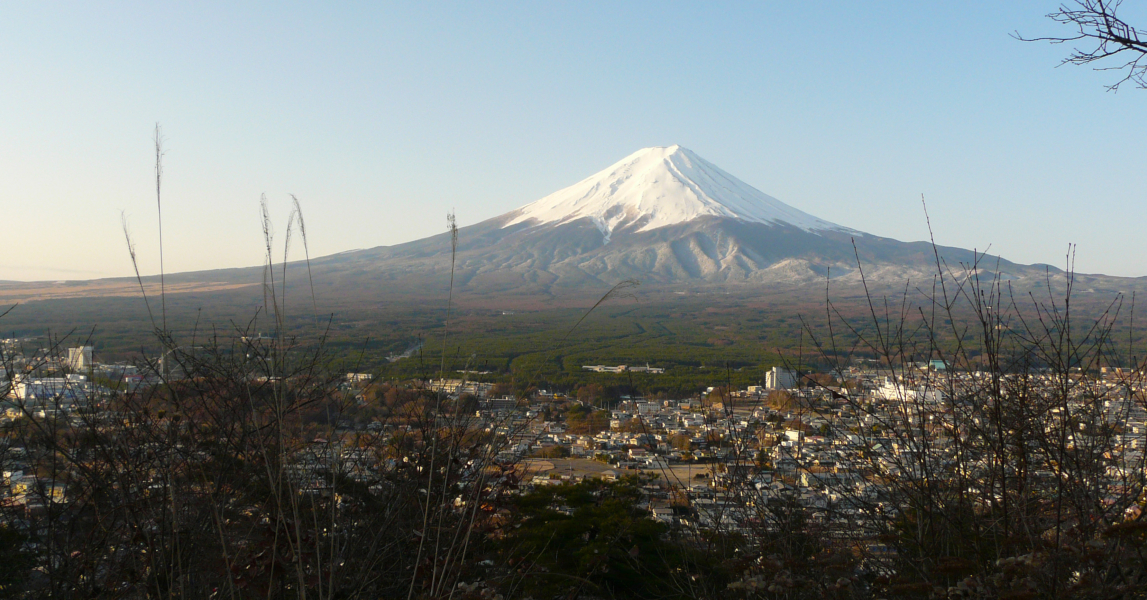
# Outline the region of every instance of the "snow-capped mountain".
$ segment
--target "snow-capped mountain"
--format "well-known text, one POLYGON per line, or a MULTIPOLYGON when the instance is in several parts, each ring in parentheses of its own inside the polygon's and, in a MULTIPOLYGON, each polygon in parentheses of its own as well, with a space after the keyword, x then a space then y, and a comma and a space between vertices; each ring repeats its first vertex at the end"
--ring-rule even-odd
MULTIPOLYGON (((810 215, 752 187, 685 148, 676 145, 642 149, 590 177, 511 212, 459 230, 454 283, 473 294, 559 294, 582 288, 599 289, 625 279, 638 279, 648 286, 741 285, 800 285, 823 282, 827 276, 842 283, 859 282, 858 255, 869 282, 883 281, 900 285, 909 279, 929 278, 936 272, 932 246, 921 242, 906 243, 859 232, 810 215)), ((441 282, 448 276, 451 263, 449 234, 403 244, 343 254, 315 262, 337 280, 368 279, 398 283, 413 289, 430 279, 441 282)), ((954 248, 941 248, 949 264, 972 263, 974 253, 954 248)), ((1000 261, 998 266, 1013 277, 1031 268, 1000 261)))
POLYGON ((687 149, 675 145, 642 149, 590 177, 523 207, 503 227, 526 222, 537 224, 565 224, 587 217, 602 233, 605 244, 615 230, 624 230, 639 233, 688 222, 701 217, 723 217, 751 223, 786 224, 808 231, 846 229, 796 209, 748 185, 687 149))
MULTIPOLYGON (((815 285, 821 290, 827 276, 839 287, 860 283, 862 265, 866 283, 900 288, 932 279, 937 270, 932 246, 923 242, 903 242, 859 232, 810 215, 752 187, 683 147, 670 146, 642 149, 590 177, 511 212, 460 229, 454 256, 449 233, 397 245, 343 253, 311 260, 312 279, 319 293, 329 298, 442 297, 454 269, 455 290, 473 300, 488 298, 499 306, 514 300, 594 294, 625 279, 640 279, 645 290, 711 288, 756 294, 763 289, 815 285)), ((168 275, 168 289, 225 289, 257 285, 263 280, 262 268, 168 275)), ((985 257, 979 265, 1001 273, 1012 285, 1033 287, 1044 285, 1049 273, 1045 267, 1019 265, 994 257, 985 257)), ((1079 288, 1126 290, 1127 279, 1076 275, 1075 285, 1079 288)), ((970 265, 977 257, 965 249, 941 247, 940 252, 948 266, 970 265)), ((1 285, 11 299, 43 298, 39 291, 22 295, 1 285)), ((123 280, 121 287, 134 294, 135 281, 123 280)))

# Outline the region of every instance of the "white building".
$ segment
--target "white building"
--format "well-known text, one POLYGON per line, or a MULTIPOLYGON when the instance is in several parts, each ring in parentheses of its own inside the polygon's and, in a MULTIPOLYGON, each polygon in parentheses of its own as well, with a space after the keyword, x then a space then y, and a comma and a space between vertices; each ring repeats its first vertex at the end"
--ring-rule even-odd
POLYGON ((881 386, 875 390, 874 395, 884 400, 893 401, 915 402, 919 401, 932 404, 938 404, 944 402, 944 395, 942 391, 923 385, 912 388, 895 382, 887 377, 881 386))
POLYGON ((87 397, 89 387, 85 378, 73 375, 65 378, 37 378, 18 376, 14 379, 9 395, 17 400, 28 401, 45 401, 55 399, 74 401, 87 397))
POLYGON ((67 367, 74 371, 86 371, 92 368, 93 364, 92 355, 92 346, 82 346, 68 349, 67 367))
POLYGON ((773 367, 770 372, 766 373, 766 383, 765 388, 769 390, 781 390, 790 389, 796 387, 797 380, 796 375, 792 370, 777 367, 773 367))

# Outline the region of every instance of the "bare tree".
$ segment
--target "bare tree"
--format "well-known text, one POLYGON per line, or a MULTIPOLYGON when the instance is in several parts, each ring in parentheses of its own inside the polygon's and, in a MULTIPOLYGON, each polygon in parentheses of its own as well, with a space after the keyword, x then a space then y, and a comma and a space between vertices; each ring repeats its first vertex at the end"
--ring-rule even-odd
POLYGON ((1028 38, 1016 32, 1012 36, 1022 41, 1047 41, 1054 44, 1081 42, 1087 45, 1074 47, 1069 56, 1063 60, 1061 64, 1088 65, 1102 62, 1104 66, 1094 66, 1097 71, 1120 71, 1124 77, 1108 87, 1109 91, 1117 91, 1122 84, 1131 81, 1138 88, 1147 88, 1147 41, 1143 32, 1119 18, 1117 12, 1122 4, 1121 0, 1076 0, 1074 5, 1062 4, 1057 11, 1046 15, 1052 20, 1075 29, 1075 35, 1028 38))

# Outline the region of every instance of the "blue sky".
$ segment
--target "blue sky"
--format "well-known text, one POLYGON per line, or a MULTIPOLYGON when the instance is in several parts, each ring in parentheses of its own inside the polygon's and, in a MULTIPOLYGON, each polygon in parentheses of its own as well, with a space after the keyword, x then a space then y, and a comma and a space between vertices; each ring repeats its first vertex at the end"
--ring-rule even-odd
MULTIPOLYGON (((1069 47, 1017 42, 1008 35, 1067 33, 1045 18, 1055 2, 866 2, 652 3, 342 4, 146 3, 108 5, 10 2, 0 18, 0 196, 8 242, 0 261, 0 279, 71 279, 131 274, 119 218, 127 214, 146 273, 159 270, 150 133, 158 120, 167 138, 164 220, 167 271, 258 265, 261 259, 259 196, 265 193, 281 231, 293 192, 304 206, 312 255, 405 242, 442 231, 451 208, 462 226, 493 217, 573 183, 642 147, 680 143, 762 191, 812 214, 859 230, 904 240, 927 239, 920 194, 926 197, 938 243, 991 250, 1017 262, 1062 264, 1069 243, 1078 244, 1079 271, 1147 276, 1147 238, 1139 233, 1147 213, 1147 91, 1127 87, 1115 95, 1104 89, 1117 75, 1057 65, 1069 47)), ((1147 7, 1127 3, 1125 17, 1147 28, 1147 7)))

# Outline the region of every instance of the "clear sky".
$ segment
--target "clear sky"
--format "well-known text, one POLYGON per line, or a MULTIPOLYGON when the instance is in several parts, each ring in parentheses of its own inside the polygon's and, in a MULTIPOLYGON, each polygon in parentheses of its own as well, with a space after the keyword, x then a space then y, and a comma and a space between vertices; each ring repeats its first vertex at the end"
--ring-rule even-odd
MULTIPOLYGON (((0 280, 71 279, 129 275, 131 268, 121 229, 121 211, 131 224, 145 274, 159 271, 151 132, 158 120, 167 139, 164 215, 165 257, 168 272, 256 265, 262 260, 259 195, 265 193, 282 235, 292 192, 303 202, 312 256, 410 241, 445 230, 445 214, 454 208, 460 225, 475 224, 570 185, 642 147, 681 144, 759 189, 807 212, 852 228, 904 240, 927 239, 920 194, 926 197, 938 243, 993 251, 1017 262, 1063 264, 1068 243, 1077 243, 1079 271, 1147 276, 1147 90, 1104 91, 1117 75, 1057 64, 1070 47, 1018 42, 1008 35, 1068 33, 1044 17, 1057 2, 756 2, 736 4, 654 2, 486 3, 119 3, 0 3, 0 216, 5 228, 0 280)), ((1129 0, 1120 13, 1147 27, 1147 6, 1129 0)))

